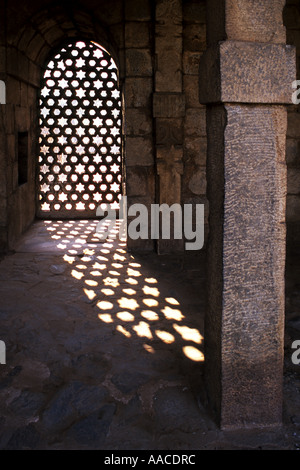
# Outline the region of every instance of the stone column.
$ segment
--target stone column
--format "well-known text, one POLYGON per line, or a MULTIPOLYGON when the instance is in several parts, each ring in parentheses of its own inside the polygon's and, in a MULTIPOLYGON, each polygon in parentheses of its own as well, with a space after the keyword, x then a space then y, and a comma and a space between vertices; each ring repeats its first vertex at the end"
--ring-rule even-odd
MULTIPOLYGON (((155 47, 156 68, 155 73, 155 89, 153 97, 153 116, 155 120, 156 148, 156 167, 158 178, 158 186, 157 203, 170 205, 181 204, 181 177, 183 170, 183 120, 185 113, 185 104, 182 80, 182 4, 181 0, 156 0, 155 47)), ((184 240, 164 240, 160 237, 157 244, 158 252, 177 251, 182 249, 184 240)), ((171 237, 173 232, 171 227, 171 237)))
POLYGON ((207 175, 210 234, 208 260, 208 300, 205 331, 205 376, 207 404, 222 429, 259 427, 281 424, 283 360, 285 239, 286 166, 285 162, 286 104, 291 103, 292 82, 295 78, 295 50, 286 44, 282 15, 285 0, 275 0, 271 2, 224 0, 210 0, 207 4, 207 51, 202 57, 200 68, 200 102, 207 105, 208 150, 207 155, 207 175))

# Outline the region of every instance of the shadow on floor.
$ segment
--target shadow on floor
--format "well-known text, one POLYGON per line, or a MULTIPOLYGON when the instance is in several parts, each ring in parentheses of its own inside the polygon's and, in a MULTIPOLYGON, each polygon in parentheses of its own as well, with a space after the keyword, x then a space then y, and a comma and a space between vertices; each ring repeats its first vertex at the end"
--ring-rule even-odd
POLYGON ((205 253, 177 256, 158 256, 152 253, 132 254, 126 251, 126 241, 118 238, 118 226, 111 227, 107 237, 95 232, 97 221, 37 221, 15 247, 15 253, 7 257, 0 263, 1 331, 0 339, 6 343, 6 365, 0 365, 0 449, 164 449, 168 450, 254 448, 294 448, 300 440, 296 428, 235 434, 221 432, 210 419, 200 403, 204 360, 203 349, 203 328, 205 304, 205 253))

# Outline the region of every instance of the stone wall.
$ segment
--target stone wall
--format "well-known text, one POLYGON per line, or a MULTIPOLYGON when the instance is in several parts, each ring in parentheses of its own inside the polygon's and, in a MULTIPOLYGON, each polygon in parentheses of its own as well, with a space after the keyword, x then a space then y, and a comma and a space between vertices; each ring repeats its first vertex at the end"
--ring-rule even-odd
POLYGON ((38 151, 38 92, 44 68, 51 54, 69 38, 79 38, 97 41, 111 52, 119 66, 122 75, 124 78, 124 38, 123 5, 121 0, 106 2, 98 9, 92 0, 74 8, 70 2, 37 1, 23 2, 13 0, 6 3, 2 2, 0 50, 1 78, 6 82, 6 104, 1 106, 1 138, 5 140, 1 148, 0 165, 2 170, 1 177, 0 203, 1 207, 0 230, 0 250, 4 251, 13 247, 14 243, 35 218, 37 201, 36 190, 38 151), (23 163, 17 161, 21 147, 23 163), (24 150, 24 141, 28 143, 24 150), (24 173, 20 180, 20 172, 24 173))
MULTIPOLYGON (((154 144, 153 137, 152 101, 154 73, 153 40, 153 9, 150 0, 138 1, 130 0, 125 2, 125 71, 124 87, 125 107, 125 140, 126 192, 128 199, 128 207, 138 202, 150 208, 150 204, 155 202, 154 144)), ((128 246, 129 250, 153 250, 153 243, 150 239, 146 240, 139 239, 135 240, 128 238, 128 246)))
MULTIPOLYGON (((66 1, 58 2, 52 0, 30 1, 9 0, 1 3, 0 54, 0 80, 5 80, 7 91, 6 105, 0 105, 0 129, 1 133, 0 164, 0 251, 7 249, 9 239, 11 245, 34 219, 36 207, 37 117, 37 93, 43 68, 50 53, 67 38, 76 36, 98 41, 111 52, 118 63, 125 104, 124 126, 126 157, 126 188, 129 206, 139 201, 149 206, 154 202, 177 202, 175 195, 182 204, 205 204, 206 222, 209 209, 206 194, 206 106, 199 103, 198 89, 199 75, 199 61, 206 48, 206 11, 205 0, 157 0, 116 0, 106 1, 86 0, 75 3, 66 1), (18 178, 18 138, 28 131, 28 181, 21 184, 18 178), (165 4, 172 5, 170 19, 158 17, 166 8, 165 4), (170 162, 174 165, 175 179, 169 182, 170 162), (174 16, 175 6, 180 14, 174 16), (167 161, 168 171, 163 171, 167 161)), ((289 245, 300 250, 300 131, 299 106, 289 106, 288 118, 287 149, 288 179, 287 214, 289 245)), ((300 0, 287 0, 284 16, 284 22, 287 28, 287 42, 297 46, 298 62, 298 79, 300 79, 300 0)), ((129 240, 129 248, 135 250, 152 250, 156 247, 151 240, 129 240)), ((208 229, 206 223, 205 233, 207 239, 208 229)))
POLYGON ((207 238, 208 230, 207 226, 208 204, 206 196, 206 151, 207 147, 206 130, 206 106, 200 104, 198 94, 199 84, 199 64, 201 56, 206 48, 206 14, 205 1, 188 0, 183 2, 183 79, 186 107, 184 123, 184 164, 182 194, 182 202, 185 204, 205 204, 206 223, 205 230, 205 238, 207 238))
MULTIPOLYGON (((287 174, 287 204, 286 208, 287 228, 287 248, 289 254, 300 253, 300 104, 288 106, 288 122, 286 148, 287 174)), ((287 43, 296 46, 297 56, 297 80, 300 80, 300 0, 287 0, 283 15, 283 19, 286 27, 287 43)))

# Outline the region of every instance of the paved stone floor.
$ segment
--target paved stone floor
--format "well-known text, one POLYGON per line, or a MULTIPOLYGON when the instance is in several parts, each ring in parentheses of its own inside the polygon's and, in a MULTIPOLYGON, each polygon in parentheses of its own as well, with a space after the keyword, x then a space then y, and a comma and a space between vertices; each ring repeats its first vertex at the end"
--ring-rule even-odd
POLYGON ((291 341, 300 337, 300 287, 297 283, 298 265, 294 265, 288 282, 285 380, 284 389, 284 422, 282 428, 233 433, 220 431, 207 415, 200 402, 204 359, 203 352, 203 325, 205 305, 205 252, 174 257, 151 254, 132 254, 126 251, 126 243, 117 236, 117 227, 113 227, 106 239, 95 238, 96 221, 36 221, 12 252, 0 262, 0 339, 6 342, 6 364, 0 365, 0 449, 7 449, 193 450, 200 449, 298 449, 300 445, 300 367, 291 364, 291 341))

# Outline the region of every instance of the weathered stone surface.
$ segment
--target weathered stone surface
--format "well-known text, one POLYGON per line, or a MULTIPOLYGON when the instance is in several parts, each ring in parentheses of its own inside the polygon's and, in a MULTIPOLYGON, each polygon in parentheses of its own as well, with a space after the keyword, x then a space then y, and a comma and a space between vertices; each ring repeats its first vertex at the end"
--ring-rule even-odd
POLYGON ((198 165, 204 166, 206 165, 207 143, 206 137, 185 137, 184 153, 185 157, 189 164, 193 162, 198 165))
POLYGON ((300 140, 296 139, 292 139, 288 138, 286 144, 286 158, 287 164, 297 165, 300 166, 300 140))
POLYGON ((295 79, 295 47, 278 44, 268 44, 237 41, 223 41, 216 47, 208 49, 201 57, 200 66, 200 103, 232 102, 243 103, 257 103, 292 104, 291 84, 295 79))
POLYGON ((180 203, 180 193, 181 175, 183 171, 183 164, 182 160, 183 156, 183 151, 181 147, 173 147, 157 146, 157 171, 160 178, 160 195, 159 197, 160 203, 166 203, 170 205, 174 203, 180 203))
POLYGON ((281 423, 283 331, 282 327, 284 315, 285 201, 286 184, 285 153, 286 110, 282 107, 254 107, 229 105, 224 108, 216 107, 208 110, 208 195, 210 207, 210 223, 211 237, 209 271, 209 297, 206 324, 208 397, 214 410, 219 410, 221 423, 224 428, 233 426, 255 426, 281 423), (222 375, 220 369, 222 363, 222 375))
POLYGON ((186 0, 183 4, 183 16, 184 22, 189 23, 194 23, 205 24, 206 22, 206 6, 205 1, 201 0, 199 1, 190 1, 186 2, 186 0))
POLYGON ((30 418, 36 418, 39 414, 40 411, 46 400, 45 396, 40 391, 39 393, 28 391, 30 390, 25 390, 20 393, 20 395, 16 398, 9 404, 8 408, 16 413, 21 417, 30 418))
POLYGON ((135 136, 139 136, 148 135, 152 132, 152 119, 148 110, 146 109, 128 108, 126 112, 126 131, 127 135, 135 136))
POLYGON ((51 432, 55 429, 62 430, 70 426, 75 419, 79 416, 85 416, 97 410, 107 394, 107 390, 103 387, 95 385, 89 386, 77 381, 75 381, 58 391, 47 408, 44 412, 42 418, 42 424, 44 428, 51 432))
POLYGON ((198 75, 199 73, 200 60, 202 53, 203 52, 194 52, 184 51, 183 56, 183 72, 184 74, 193 75, 198 75))
POLYGON ((117 407, 113 404, 108 404, 100 408, 98 412, 85 418, 77 422, 68 430, 67 435, 68 438, 75 439, 80 445, 96 447, 97 448, 102 447, 109 430, 110 425, 114 414, 117 407))
MULTIPOLYGON (((185 95, 186 103, 186 108, 199 108, 203 105, 199 104, 201 103, 199 99, 199 78, 195 75, 184 75, 183 78, 183 87, 185 95)), ((201 79, 202 81, 202 77, 200 74, 201 79)))
POLYGON ((203 108, 193 108, 187 109, 184 125, 185 136, 192 136, 197 137, 201 136, 206 137, 206 110, 203 106, 203 108))
POLYGON ((178 47, 174 51, 170 51, 166 50, 166 46, 163 46, 161 51, 157 54, 157 67, 155 75, 155 90, 158 92, 169 92, 180 93, 182 89, 182 64, 180 47, 182 43, 181 44, 181 40, 177 40, 178 47))
POLYGON ((294 113, 288 112, 288 122, 287 133, 287 137, 296 138, 300 139, 300 113, 294 113))
POLYGON ((126 140, 126 157, 125 161, 128 166, 143 165, 148 166, 153 164, 154 162, 152 146, 152 141, 150 138, 142 137, 132 137, 128 136, 126 140))
POLYGON ((151 78, 142 78, 136 77, 138 78, 127 78, 125 84, 125 100, 126 106, 130 108, 133 107, 150 107, 151 100, 153 87, 153 82, 151 78))
POLYGON ((194 432, 200 428, 205 429, 206 427, 203 422, 199 421, 194 417, 197 415, 197 405, 188 389, 184 392, 177 387, 171 387, 158 392, 155 397, 155 403, 154 407, 160 428, 161 428, 166 432, 170 432, 175 428, 181 429, 181 431, 189 433, 194 432), (186 409, 184 418, 180 411, 183 407, 186 409))
POLYGON ((300 192, 300 168, 289 168, 287 174, 287 193, 290 194, 299 194, 300 192))
POLYGON ((156 118, 155 122, 156 134, 156 145, 164 145, 168 146, 175 145, 182 145, 184 137, 183 134, 183 124, 181 118, 156 118))
POLYGON ((184 95, 180 93, 154 93, 153 98, 153 117, 158 118, 163 118, 171 117, 169 118, 183 117, 185 114, 185 102, 184 95))
POLYGON ((294 195, 289 195, 288 193, 287 198, 287 204, 286 202, 287 207, 286 214, 286 218, 287 222, 298 222, 300 219, 300 199, 298 196, 294 195))
POLYGON ((134 167, 127 167, 127 196, 141 196, 152 195, 154 192, 154 173, 151 167, 136 166, 134 167))
POLYGON ((129 22, 125 24, 125 41, 126 47, 131 48, 146 48, 150 46, 150 31, 149 24, 145 22, 129 22))
POLYGON ((180 0, 162 0, 156 4, 155 15, 156 20, 155 29, 155 46, 156 60, 155 83, 155 92, 171 92, 180 93, 182 90, 182 8, 180 0))
POLYGON ((285 4, 285 0, 274 0, 272 7, 266 2, 259 2, 254 0, 246 2, 231 0, 211 0, 207 6, 208 40, 209 45, 225 39, 271 43, 285 43, 285 30, 282 19, 282 11, 285 4), (214 14, 218 10, 218 15, 214 14))
POLYGON ((202 24, 201 25, 197 24, 188 24, 183 27, 183 47, 184 51, 195 52, 193 53, 205 51, 206 47, 206 25, 202 24))
POLYGON ((191 191, 195 194, 200 195, 205 195, 206 193, 206 174, 204 169, 199 168, 193 175, 190 180, 188 186, 191 191))
POLYGON ((134 0, 127 0, 125 4, 125 16, 126 20, 131 21, 149 21, 151 18, 151 4, 150 0, 145 0, 138 2, 134 0))
POLYGON ((36 450, 40 442, 40 435, 36 428, 34 424, 30 424, 20 428, 13 432, 13 434, 4 448, 6 450, 36 450))
POLYGON ((135 77, 152 76, 152 61, 149 49, 126 49, 126 68, 128 77, 137 76, 135 77))

